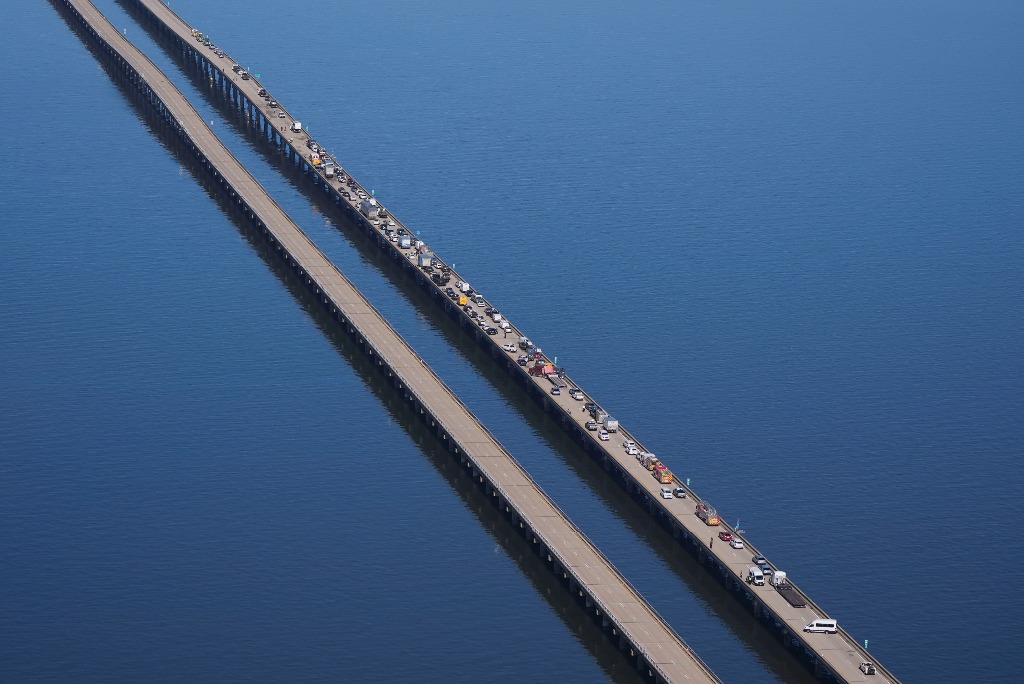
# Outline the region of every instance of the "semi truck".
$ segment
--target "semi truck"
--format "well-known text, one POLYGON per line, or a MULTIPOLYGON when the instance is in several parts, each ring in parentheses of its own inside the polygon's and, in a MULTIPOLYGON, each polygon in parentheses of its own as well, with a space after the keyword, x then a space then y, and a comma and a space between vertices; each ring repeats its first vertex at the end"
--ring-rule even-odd
POLYGON ((528 369, 529 374, 535 376, 548 376, 554 374, 555 370, 553 364, 545 362, 539 361, 536 364, 528 369))
POLYGON ((786 572, 777 570, 772 575, 770 579, 771 584, 793 607, 802 608, 806 606, 806 601, 800 592, 789 582, 786 572))

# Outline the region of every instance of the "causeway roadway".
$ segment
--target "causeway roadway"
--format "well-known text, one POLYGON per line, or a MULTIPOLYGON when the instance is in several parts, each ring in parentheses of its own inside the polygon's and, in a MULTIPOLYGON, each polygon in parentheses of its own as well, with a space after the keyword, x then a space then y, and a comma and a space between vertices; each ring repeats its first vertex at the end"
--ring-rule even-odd
MULTIPOLYGON (((319 149, 321 160, 331 159, 324 146, 311 138, 307 131, 290 131, 291 123, 301 119, 279 102, 272 108, 266 86, 250 74, 244 79, 231 68, 237 64, 220 46, 197 41, 199 32, 160 0, 121 0, 144 10, 182 49, 186 57, 210 75, 238 107, 273 141, 324 189, 331 202, 345 209, 352 220, 376 237, 379 245, 407 267, 421 285, 430 290, 449 313, 457 317, 510 373, 515 373, 548 412, 557 416, 564 428, 624 480, 629 491, 642 493, 646 507, 684 543, 689 544, 734 593, 751 602, 763 623, 794 651, 810 654, 811 666, 821 679, 848 682, 899 682, 894 675, 881 666, 853 636, 840 627, 838 634, 804 633, 802 627, 817 618, 834 618, 801 591, 805 606, 795 607, 770 585, 754 586, 746 583, 747 571, 758 551, 742 534, 726 525, 708 526, 695 515, 695 507, 703 502, 695 492, 677 481, 669 486, 686 490, 686 499, 660 497, 661 483, 635 458, 620 445, 631 439, 642 453, 645 449, 640 439, 622 427, 606 441, 599 439, 598 432, 586 428, 592 416, 581 409, 585 403, 598 403, 583 390, 576 399, 563 389, 559 395, 550 394, 553 378, 531 375, 517 361, 523 350, 506 351, 503 346, 526 335, 512 323, 508 335, 487 336, 482 330, 491 325, 484 310, 500 308, 485 298, 482 304, 463 307, 452 301, 443 284, 431 281, 417 263, 421 252, 432 253, 425 243, 418 250, 399 247, 392 231, 402 230, 411 236, 416 235, 388 211, 383 222, 360 211, 358 191, 370 195, 335 159, 339 172, 331 177, 312 162, 313 149, 319 149), (725 529, 744 542, 744 548, 736 549, 717 537, 725 529), (878 674, 866 675, 859 666, 866 661, 874 663, 878 674)), ((460 276, 434 253, 432 271, 448 272, 456 283, 460 276)), ((672 455, 662 454, 660 459, 672 469, 672 455)), ((568 388, 578 386, 564 374, 561 379, 568 388)), ((551 355, 540 353, 543 361, 551 355)))
POLYGON ((347 331, 456 455, 469 461, 474 475, 486 483, 499 508, 530 529, 532 538, 557 574, 567 579, 571 590, 586 598, 585 605, 632 658, 642 672, 658 682, 720 682, 667 623, 539 487, 508 452, 348 280, 305 235, 212 132, 184 96, 146 56, 123 37, 88 0, 50 0, 57 8, 79 24, 184 140, 219 183, 224 194, 237 204, 347 331))

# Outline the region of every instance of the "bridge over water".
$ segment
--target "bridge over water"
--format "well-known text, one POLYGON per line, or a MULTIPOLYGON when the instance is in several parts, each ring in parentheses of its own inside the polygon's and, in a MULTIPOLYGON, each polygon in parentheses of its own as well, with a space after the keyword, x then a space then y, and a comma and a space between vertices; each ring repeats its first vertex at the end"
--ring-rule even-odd
MULTIPOLYGON (((387 226, 359 208, 362 185, 345 173, 340 162, 338 174, 327 175, 322 164, 314 163, 311 149, 322 148, 304 131, 291 132, 289 126, 297 117, 281 103, 272 107, 264 85, 247 73, 244 78, 232 70, 234 62, 222 48, 197 39, 197 31, 159 0, 119 0, 127 6, 138 10, 171 48, 175 57, 213 83, 261 135, 284 152, 321 192, 318 198, 323 204, 339 208, 401 266, 406 274, 432 295, 434 300, 468 332, 577 442, 618 479, 627 491, 667 530, 702 561, 712 574, 757 615, 763 625, 823 680, 849 682, 872 681, 899 681, 877 662, 877 675, 866 675, 859 667, 863 661, 875 661, 863 646, 840 626, 836 635, 805 633, 802 628, 812 620, 831 616, 795 585, 796 601, 792 603, 770 586, 753 586, 744 581, 756 550, 750 540, 725 524, 710 526, 693 514, 696 506, 705 503, 696 492, 676 481, 690 501, 660 498, 661 483, 653 478, 649 469, 618 445, 628 441, 636 442, 639 451, 644 450, 640 439, 621 426, 613 441, 601 441, 598 432, 587 428, 592 415, 579 411, 581 405, 595 400, 584 391, 577 398, 564 391, 557 395, 550 394, 553 384, 576 385, 568 376, 534 375, 516 362, 521 350, 506 351, 502 344, 526 335, 511 323, 509 336, 489 336, 480 324, 484 306, 497 307, 485 297, 479 306, 462 307, 444 291, 444 285, 430 278, 430 272, 440 270, 458 279, 456 271, 424 245, 423 250, 431 254, 430 267, 423 268, 415 251, 396 243, 387 226), (736 549, 726 543, 712 544, 721 529, 743 539, 744 549, 736 549)), ((415 234, 389 213, 385 212, 396 228, 415 234)), ((768 561, 771 571, 780 570, 768 561)), ((552 360, 541 354, 543 363, 552 360)))
POLYGON ((73 26, 77 26, 132 89, 137 90, 189 149, 216 184, 218 191, 241 211, 338 324, 351 337, 394 388, 484 488, 497 508, 533 543, 539 555, 605 631, 610 640, 627 654, 640 672, 659 682, 716 682, 720 681, 664 620, 538 486, 507 451, 347 279, 305 235, 211 131, 182 94, 150 60, 124 38, 88 0, 50 0, 73 26))

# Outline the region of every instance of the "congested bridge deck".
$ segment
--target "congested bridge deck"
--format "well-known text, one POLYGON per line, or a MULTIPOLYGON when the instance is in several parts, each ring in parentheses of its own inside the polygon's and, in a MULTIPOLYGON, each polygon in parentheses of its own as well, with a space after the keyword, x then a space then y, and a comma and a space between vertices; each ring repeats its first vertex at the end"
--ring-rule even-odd
MULTIPOLYGON (((432 291, 436 300, 483 344, 580 443, 618 474, 630 492, 639 492, 647 508, 698 554, 736 594, 751 602, 762 621, 790 647, 810 655, 816 673, 824 679, 834 678, 846 682, 871 681, 899 681, 876 662, 877 675, 866 678, 860 664, 873 659, 854 637, 840 627, 838 634, 805 633, 802 628, 814 619, 831 617, 794 585, 802 606, 795 605, 768 583, 759 587, 745 582, 753 557, 760 555, 747 538, 723 523, 711 527, 693 513, 704 502, 687 486, 675 480, 669 487, 682 489, 686 498, 663 499, 660 490, 665 484, 656 480, 649 468, 621 445, 633 441, 638 455, 646 453, 641 440, 622 427, 602 440, 602 423, 593 424, 604 412, 585 391, 571 393, 567 390, 576 386, 569 376, 558 372, 548 355, 530 346, 531 357, 525 366, 519 364, 525 350, 516 343, 526 335, 502 315, 507 332, 485 313, 497 308, 481 294, 479 305, 470 300, 463 303, 451 284, 463 283, 457 273, 425 244, 399 242, 400 235, 416 235, 376 200, 376 211, 368 211, 363 199, 371 195, 305 130, 291 130, 298 118, 279 103, 259 80, 240 70, 227 53, 158 0, 125 0, 145 10, 164 34, 176 41, 186 59, 210 77, 268 138, 298 164, 334 203, 367 232, 424 287, 432 291), (744 548, 735 548, 717 537, 720 530, 727 530, 743 542, 744 548), (538 362, 556 372, 535 374, 529 371, 538 362), (334 162, 336 170, 328 175, 326 164, 334 162), (594 405, 595 411, 580 411, 584 405, 594 405), (553 386, 559 386, 559 394, 552 394, 553 386)), ((779 571, 769 560, 766 564, 768 572, 779 571)))
POLYGON ((566 579, 572 592, 585 599, 586 606, 644 673, 660 681, 719 682, 687 645, 539 487, 504 448, 371 305, 305 235, 208 128, 200 116, 161 71, 119 33, 88 0, 50 0, 79 23, 191 149, 230 200, 239 206, 285 261, 390 380, 393 385, 487 489, 501 510, 523 528, 556 574, 566 579))

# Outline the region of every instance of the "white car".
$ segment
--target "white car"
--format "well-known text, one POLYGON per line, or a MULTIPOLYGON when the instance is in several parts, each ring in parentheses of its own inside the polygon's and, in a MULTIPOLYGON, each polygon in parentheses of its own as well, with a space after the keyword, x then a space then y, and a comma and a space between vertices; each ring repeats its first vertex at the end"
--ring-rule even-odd
POLYGON ((626 449, 635 448, 636 444, 633 440, 628 440, 628 439, 623 442, 622 446, 626 449))
POLYGON ((599 431, 598 436, 601 441, 609 441, 609 433, 605 430, 603 429, 599 431))
POLYGON ((660 494, 661 498, 666 499, 673 499, 674 497, 672 491, 666 487, 662 487, 660 490, 660 494))
POLYGON ((638 456, 640 452, 639 451, 635 446, 631 446, 626 448, 626 451, 627 455, 636 456, 638 456))
POLYGON ((744 545, 743 541, 739 539, 734 536, 729 543, 732 548, 737 549, 743 549, 744 545))
POLYGON ((517 350, 516 346, 512 344, 504 344, 502 347, 504 351, 511 353, 515 353, 517 350))

